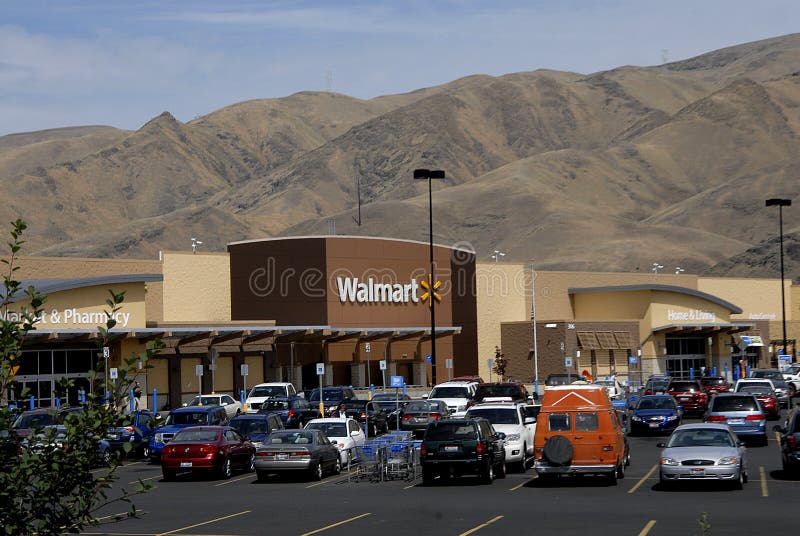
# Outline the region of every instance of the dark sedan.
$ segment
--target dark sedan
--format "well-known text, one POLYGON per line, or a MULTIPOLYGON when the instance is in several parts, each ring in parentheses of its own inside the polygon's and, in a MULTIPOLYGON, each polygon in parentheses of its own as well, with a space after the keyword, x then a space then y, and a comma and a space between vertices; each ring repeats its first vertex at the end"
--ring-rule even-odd
POLYGON ((237 416, 230 421, 229 425, 242 435, 250 440, 256 448, 262 445, 268 435, 276 430, 284 428, 283 424, 279 415, 249 414, 237 416))
POLYGON ((649 395, 641 397, 630 418, 630 435, 648 433, 670 433, 681 424, 681 411, 671 396, 665 395, 649 395))
POLYGON ((308 421, 322 417, 317 406, 312 406, 309 401, 301 397, 277 397, 264 400, 258 412, 261 414, 277 414, 283 422, 285 428, 303 428, 308 421))
POLYGON ((172 439, 162 450, 161 458, 164 480, 173 480, 178 472, 189 472, 200 471, 216 473, 223 478, 231 478, 234 468, 246 471, 253 471, 255 460, 255 447, 234 429, 226 426, 200 426, 185 428, 176 433, 172 439))
POLYGON ((400 412, 400 429, 406 431, 410 431, 419 437, 423 434, 429 423, 450 416, 450 412, 445 402, 440 400, 420 401, 415 400, 408 403, 400 412))
POLYGON ((326 472, 337 474, 341 472, 341 464, 338 447, 332 443, 322 430, 306 429, 304 430, 282 430, 274 432, 266 440, 264 445, 257 450, 255 466, 258 480, 263 482, 272 473, 295 472, 305 473, 312 479, 321 480, 326 472))
POLYGON ((388 424, 387 413, 382 410, 377 404, 366 400, 352 400, 345 403, 345 410, 348 417, 352 417, 363 426, 366 422, 367 430, 367 436, 374 436, 380 433, 384 433, 388 432, 388 424))

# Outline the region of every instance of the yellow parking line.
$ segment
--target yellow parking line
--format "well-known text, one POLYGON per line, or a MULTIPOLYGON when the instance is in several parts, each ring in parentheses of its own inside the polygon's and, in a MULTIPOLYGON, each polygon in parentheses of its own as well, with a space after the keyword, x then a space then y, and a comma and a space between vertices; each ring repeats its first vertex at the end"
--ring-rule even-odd
POLYGON ((365 513, 360 515, 352 517, 336 523, 331 524, 321 528, 308 532, 301 534, 301 536, 309 536, 345 524, 365 517, 371 515, 371 513, 365 513))
POLYGON ((536 480, 539 477, 534 477, 519 484, 509 489, 509 491, 515 491, 528 484, 536 480))
POLYGON ((776 439, 779 450, 781 449, 781 435, 780 433, 776 431, 775 434, 776 439))
POLYGON ((494 518, 463 533, 459 534, 459 536, 467 536, 503 518, 505 516, 499 515, 494 518))
POLYGON ((656 520, 650 520, 645 526, 639 534, 638 536, 646 536, 650 531, 656 523, 656 520))
POLYGON ((221 486, 240 481, 250 478, 250 479, 254 478, 252 474, 248 474, 239 478, 225 481, 221 483, 215 484, 215 487, 221 486))
POLYGON ((761 483, 762 497, 768 497, 768 492, 765 469, 762 465, 759 469, 760 471, 761 483))
POLYGON ((319 482, 306 486, 306 490, 307 489, 325 484, 330 483, 336 483, 344 480, 350 477, 352 473, 347 473, 336 479, 331 479, 323 480, 319 482))
POLYGON ((637 483, 637 484, 632 487, 632 488, 626 492, 630 494, 635 492, 654 472, 657 469, 658 465, 654 465, 637 483))
POLYGON ((165 536, 200 526, 209 524, 246 514, 251 512, 251 510, 246 510, 241 512, 217 518, 207 521, 176 529, 166 532, 160 533, 154 536, 165 536))

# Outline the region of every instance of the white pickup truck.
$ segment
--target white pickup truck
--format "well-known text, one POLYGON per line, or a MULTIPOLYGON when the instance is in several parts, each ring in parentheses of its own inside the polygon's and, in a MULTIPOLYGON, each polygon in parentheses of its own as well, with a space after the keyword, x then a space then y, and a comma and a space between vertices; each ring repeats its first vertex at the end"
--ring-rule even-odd
POLYGON ((800 392, 800 363, 796 363, 781 371, 785 380, 790 386, 794 388, 794 393, 800 392))

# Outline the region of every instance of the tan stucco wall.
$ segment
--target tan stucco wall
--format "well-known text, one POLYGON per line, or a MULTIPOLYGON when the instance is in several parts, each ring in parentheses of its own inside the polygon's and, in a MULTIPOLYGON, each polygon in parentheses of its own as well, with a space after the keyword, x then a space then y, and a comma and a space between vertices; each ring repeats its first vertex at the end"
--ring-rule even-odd
MULTIPOLYGON (((734 321, 757 320, 781 320, 782 316, 780 291, 781 283, 779 278, 768 279, 746 278, 699 278, 698 283, 698 290, 708 293, 728 301, 742 308, 743 314, 731 316, 734 321)), ((787 321, 792 319, 790 306, 792 289, 790 280, 785 280, 784 290, 787 307, 787 321)))
POLYGON ((650 291, 633 291, 631 292, 587 293, 578 293, 573 296, 574 310, 575 310, 574 319, 582 321, 598 321, 610 319, 622 320, 631 319, 640 319, 644 317, 650 304, 651 295, 650 291))
POLYGON ((163 293, 164 312, 163 322, 225 322, 231 320, 231 295, 229 254, 223 253, 163 252, 163 263, 164 284, 163 293))
POLYGON ((489 375, 487 360, 495 356, 495 347, 501 345, 501 323, 529 319, 531 314, 530 307, 530 267, 523 264, 499 263, 477 263, 476 269, 477 308, 478 316, 477 328, 478 344, 478 374, 488 381, 489 375))

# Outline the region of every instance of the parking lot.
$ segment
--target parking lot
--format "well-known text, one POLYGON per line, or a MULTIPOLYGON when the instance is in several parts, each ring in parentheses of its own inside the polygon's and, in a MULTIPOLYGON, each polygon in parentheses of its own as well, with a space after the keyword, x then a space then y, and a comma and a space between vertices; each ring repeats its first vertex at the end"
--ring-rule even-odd
MULTIPOLYGON (((742 534, 792 528, 793 497, 800 489, 800 481, 783 477, 777 439, 771 431, 769 445, 748 447, 749 482, 742 491, 699 483, 662 491, 658 484, 657 462, 663 437, 631 437, 632 461, 624 479, 613 487, 596 478, 564 479, 553 485, 540 485, 532 468, 482 486, 475 478, 456 479, 423 488, 421 481, 359 482, 346 473, 317 482, 286 478, 257 483, 254 474, 238 474, 228 481, 188 476, 173 482, 162 482, 160 466, 141 461, 126 462, 119 470, 120 480, 117 486, 133 487, 139 478, 155 485, 155 489, 134 500, 142 516, 88 529, 87 534, 140 535, 180 535, 339 534, 504 534, 533 530, 540 534, 583 535, 590 533, 652 535, 703 534, 698 521, 706 511, 711 534, 742 534)), ((107 523, 126 511, 125 504, 109 507, 98 516, 107 523)))

